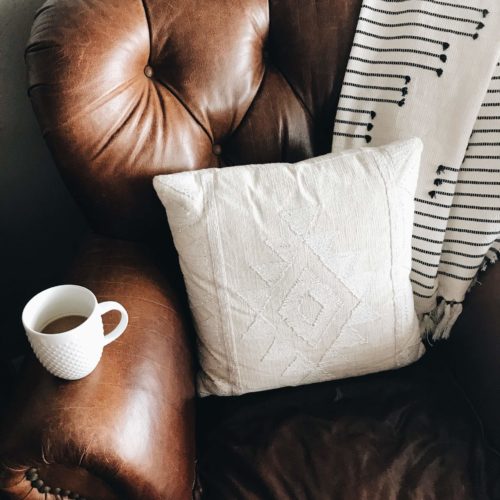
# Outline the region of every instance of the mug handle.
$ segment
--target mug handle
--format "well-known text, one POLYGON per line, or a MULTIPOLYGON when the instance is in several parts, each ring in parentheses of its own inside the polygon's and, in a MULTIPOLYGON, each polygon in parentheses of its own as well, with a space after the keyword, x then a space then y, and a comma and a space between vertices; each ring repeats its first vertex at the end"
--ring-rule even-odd
POLYGON ((104 336, 104 346, 105 346, 117 339, 124 331, 128 324, 128 314, 124 307, 117 302, 113 301, 107 301, 96 304, 98 311, 101 316, 106 313, 115 310, 120 311, 121 317, 119 324, 109 333, 104 336))

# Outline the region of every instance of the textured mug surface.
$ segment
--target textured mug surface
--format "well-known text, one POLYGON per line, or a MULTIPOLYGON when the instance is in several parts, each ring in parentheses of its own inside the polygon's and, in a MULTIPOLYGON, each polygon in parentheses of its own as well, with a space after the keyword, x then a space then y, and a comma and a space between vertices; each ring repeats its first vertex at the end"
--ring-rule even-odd
POLYGON ((92 291, 77 285, 60 285, 43 291, 35 296, 28 302, 23 311, 22 320, 30 345, 41 364, 52 374, 63 379, 72 380, 83 378, 92 372, 99 362, 102 355, 103 347, 118 338, 124 331, 128 323, 128 314, 121 304, 112 301, 99 303, 92 291), (70 315, 79 315, 88 318, 76 328, 63 332, 54 334, 41 333, 45 327, 55 320, 70 315), (120 311, 121 317, 120 322, 113 331, 105 336, 102 319, 102 315, 112 310, 120 311))

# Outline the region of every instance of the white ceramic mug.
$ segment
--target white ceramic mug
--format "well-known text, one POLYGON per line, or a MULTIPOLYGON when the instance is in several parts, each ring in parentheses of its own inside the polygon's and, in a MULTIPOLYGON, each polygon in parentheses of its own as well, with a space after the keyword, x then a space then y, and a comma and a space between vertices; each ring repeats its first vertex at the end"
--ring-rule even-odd
POLYGON ((98 303, 94 294, 86 288, 76 285, 61 285, 44 290, 33 297, 26 305, 22 314, 22 320, 27 336, 32 348, 41 364, 52 374, 63 379, 72 380, 83 378, 92 372, 99 362, 102 355, 103 347, 117 339, 126 329, 128 322, 128 314, 122 305, 113 301, 98 303), (41 332, 51 323, 60 318, 73 315, 82 316, 86 318, 80 325, 70 330, 59 333, 46 334, 41 332), (102 315, 115 309, 121 313, 121 320, 113 331, 105 335, 103 326, 102 315))

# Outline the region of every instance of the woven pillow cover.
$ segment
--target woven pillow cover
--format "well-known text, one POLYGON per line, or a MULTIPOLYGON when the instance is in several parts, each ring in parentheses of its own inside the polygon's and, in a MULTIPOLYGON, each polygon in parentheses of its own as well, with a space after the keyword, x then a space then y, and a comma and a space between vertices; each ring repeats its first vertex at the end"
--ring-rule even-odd
POLYGON ((409 275, 411 267, 411 240, 415 192, 422 146, 417 138, 384 146, 326 155, 294 164, 266 164, 194 171, 154 177, 154 187, 166 210, 185 281, 198 338, 200 367, 198 389, 200 395, 231 395, 348 377, 399 367, 417 360, 425 352, 420 338, 409 275))

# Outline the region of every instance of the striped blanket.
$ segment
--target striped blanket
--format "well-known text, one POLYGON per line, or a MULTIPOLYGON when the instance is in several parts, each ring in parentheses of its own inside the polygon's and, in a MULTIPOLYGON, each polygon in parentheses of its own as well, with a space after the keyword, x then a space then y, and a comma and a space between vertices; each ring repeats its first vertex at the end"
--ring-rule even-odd
POLYGON ((500 2, 496 0, 364 0, 344 80, 334 127, 333 151, 338 152, 365 144, 378 145, 415 136, 420 137, 425 145, 416 197, 413 239, 413 262, 411 274, 416 307, 423 331, 434 339, 446 338, 462 309, 462 303, 477 274, 487 263, 496 261, 500 250, 500 65, 500 2))

